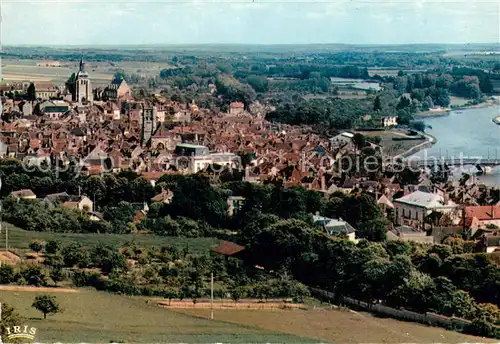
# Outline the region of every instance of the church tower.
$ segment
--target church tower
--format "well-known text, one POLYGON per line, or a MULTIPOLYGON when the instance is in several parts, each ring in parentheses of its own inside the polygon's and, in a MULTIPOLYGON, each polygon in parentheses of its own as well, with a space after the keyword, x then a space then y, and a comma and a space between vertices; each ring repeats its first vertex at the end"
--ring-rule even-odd
POLYGON ((85 64, 82 57, 79 67, 79 70, 76 76, 75 83, 75 88, 73 96, 73 101, 76 101, 80 103, 87 101, 88 102, 93 102, 93 93, 90 79, 88 74, 85 69, 85 64))
POLYGON ((157 126, 157 106, 152 106, 142 105, 142 120, 141 141, 141 145, 146 146, 151 138, 151 137, 156 130, 157 126))

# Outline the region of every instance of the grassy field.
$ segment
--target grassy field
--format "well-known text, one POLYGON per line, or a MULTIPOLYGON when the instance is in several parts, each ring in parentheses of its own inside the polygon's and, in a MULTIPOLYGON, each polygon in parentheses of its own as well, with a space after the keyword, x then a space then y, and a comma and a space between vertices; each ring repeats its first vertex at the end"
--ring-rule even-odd
MULTIPOLYGON (((91 233, 87 234, 63 233, 37 232, 26 231, 6 223, 2 223, 2 233, 8 228, 8 236, 9 248, 20 249, 27 249, 31 240, 44 240, 59 239, 61 243, 66 244, 77 242, 85 246, 96 244, 100 242, 118 247, 136 245, 142 247, 148 247, 153 246, 157 247, 168 246, 175 246, 182 248, 188 245, 190 252, 199 253, 205 252, 211 247, 218 244, 220 241, 214 238, 191 238, 169 237, 141 234, 95 234, 91 233)), ((0 237, 0 247, 5 248, 5 236, 3 233, 0 237)))
MULTIPOLYGON (((52 82, 57 85, 62 84, 68 79, 71 74, 78 71, 78 62, 69 62, 61 61, 62 67, 41 67, 37 65, 41 60, 24 60, 2 59, 2 67, 3 79, 7 82, 25 81, 26 80, 38 82, 52 82)), ((116 62, 112 63, 106 62, 88 62, 86 66, 92 82, 94 86, 106 85, 110 83, 116 71, 122 70, 129 74, 138 74, 146 77, 153 76, 158 76, 161 70, 170 66, 165 63, 139 62, 116 62)))
POLYGON ((466 104, 466 103, 470 101, 470 99, 464 98, 462 97, 450 96, 450 105, 462 106, 466 104))
MULTIPOLYGON (((314 338, 322 342, 339 343, 425 343, 438 342, 443 343, 472 342, 492 342, 496 341, 466 335, 456 332, 449 331, 441 328, 431 327, 413 323, 384 318, 378 318, 366 313, 353 312, 342 310, 321 310, 214 310, 214 320, 221 320, 237 324, 242 324, 266 330, 277 331, 314 338)), ((207 311, 198 309, 187 309, 183 310, 176 310, 184 314, 194 315, 202 317, 206 316, 207 311)))
POLYGON ((393 137, 402 137, 406 136, 402 133, 391 131, 368 131, 364 132, 360 131, 360 133, 366 136, 371 137, 379 136, 381 139, 380 145, 383 147, 384 154, 393 156, 400 154, 417 145, 425 142, 425 139, 419 140, 397 141, 392 140, 393 137))
POLYGON ((299 336, 251 326, 235 324, 227 321, 211 320, 175 312, 158 307, 152 303, 148 303, 143 299, 117 295, 83 289, 77 293, 61 293, 53 292, 63 309, 63 313, 50 316, 43 320, 42 314, 31 307, 34 297, 41 293, 30 291, 1 291, 0 300, 9 304, 27 319, 26 324, 37 328, 36 342, 96 342, 105 343, 110 341, 151 343, 155 342, 170 343, 214 343, 218 342, 233 343, 278 343, 312 343, 317 341, 299 336))

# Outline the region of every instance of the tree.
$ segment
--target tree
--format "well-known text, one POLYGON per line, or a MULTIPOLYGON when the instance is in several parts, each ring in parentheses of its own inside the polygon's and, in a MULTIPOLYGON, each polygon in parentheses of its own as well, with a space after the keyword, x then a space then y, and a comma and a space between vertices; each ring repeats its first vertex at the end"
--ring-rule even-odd
POLYGON ((231 297, 235 302, 236 303, 242 298, 245 296, 245 290, 240 286, 236 286, 229 290, 231 297))
POLYGON ((374 99, 374 103, 373 110, 376 111, 381 111, 382 109, 381 101, 380 96, 376 96, 375 101, 374 99))
POLYGON ((14 281, 15 277, 14 270, 12 266, 7 264, 3 264, 1 265, 0 266, 0 284, 8 284, 14 281))
POLYGON ((64 280, 66 276, 66 274, 64 271, 62 266, 58 265, 53 267, 50 272, 50 276, 56 286, 57 286, 57 282, 64 280))
POLYGON ((30 242, 29 247, 31 250, 37 253, 39 253, 43 248, 43 243, 41 241, 37 240, 34 240, 30 242))
POLYGON ((60 306, 57 301, 55 296, 49 295, 40 295, 35 297, 32 307, 43 313, 44 319, 46 319, 47 314, 55 314, 61 312, 61 310, 60 306))
POLYGON ((362 149, 366 144, 366 140, 365 136, 359 133, 356 133, 352 138, 352 140, 355 145, 358 149, 362 149))
POLYGON ((29 87, 27 89, 27 100, 30 101, 35 101, 36 99, 36 91, 34 83, 30 83, 29 87))
POLYGON ((9 304, 1 302, 1 306, 2 306, 0 322, 0 336, 4 335, 4 329, 10 327, 15 326, 20 324, 23 323, 23 317, 20 316, 9 304))
POLYGON ((45 252, 49 254, 53 254, 57 253, 60 248, 61 244, 57 239, 53 240, 49 240, 45 245, 45 252))

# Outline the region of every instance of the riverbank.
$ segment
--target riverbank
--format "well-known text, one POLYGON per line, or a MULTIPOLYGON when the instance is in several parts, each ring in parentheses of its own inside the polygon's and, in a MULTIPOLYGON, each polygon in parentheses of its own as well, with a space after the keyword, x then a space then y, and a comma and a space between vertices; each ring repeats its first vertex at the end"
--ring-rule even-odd
POLYGON ((407 158, 414 154, 418 153, 420 151, 433 145, 437 142, 437 138, 431 135, 426 133, 422 133, 423 136, 426 137, 426 141, 417 145, 412 147, 406 151, 400 154, 393 157, 394 159, 399 158, 407 158))
POLYGON ((489 100, 485 102, 477 104, 471 105, 465 105, 452 108, 441 108, 417 113, 412 116, 415 118, 430 118, 448 116, 451 111, 459 111, 472 109, 485 108, 496 106, 500 104, 500 101, 497 99, 493 100, 489 100))

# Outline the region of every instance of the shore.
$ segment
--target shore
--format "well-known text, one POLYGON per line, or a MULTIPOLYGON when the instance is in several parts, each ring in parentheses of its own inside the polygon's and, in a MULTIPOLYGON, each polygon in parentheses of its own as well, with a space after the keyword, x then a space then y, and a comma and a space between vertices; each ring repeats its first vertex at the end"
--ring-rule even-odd
POLYGON ((415 154, 424 149, 430 146, 431 146, 437 142, 437 139, 433 136, 424 132, 420 133, 425 137, 426 137, 426 141, 412 147, 406 151, 393 157, 394 159, 399 158, 407 158, 414 154, 415 154))
POLYGON ((500 100, 489 100, 479 104, 471 105, 467 105, 451 108, 444 108, 433 110, 426 111, 414 114, 414 118, 427 118, 447 116, 451 111, 458 111, 470 109, 481 108, 485 108, 495 106, 500 104, 500 100))

